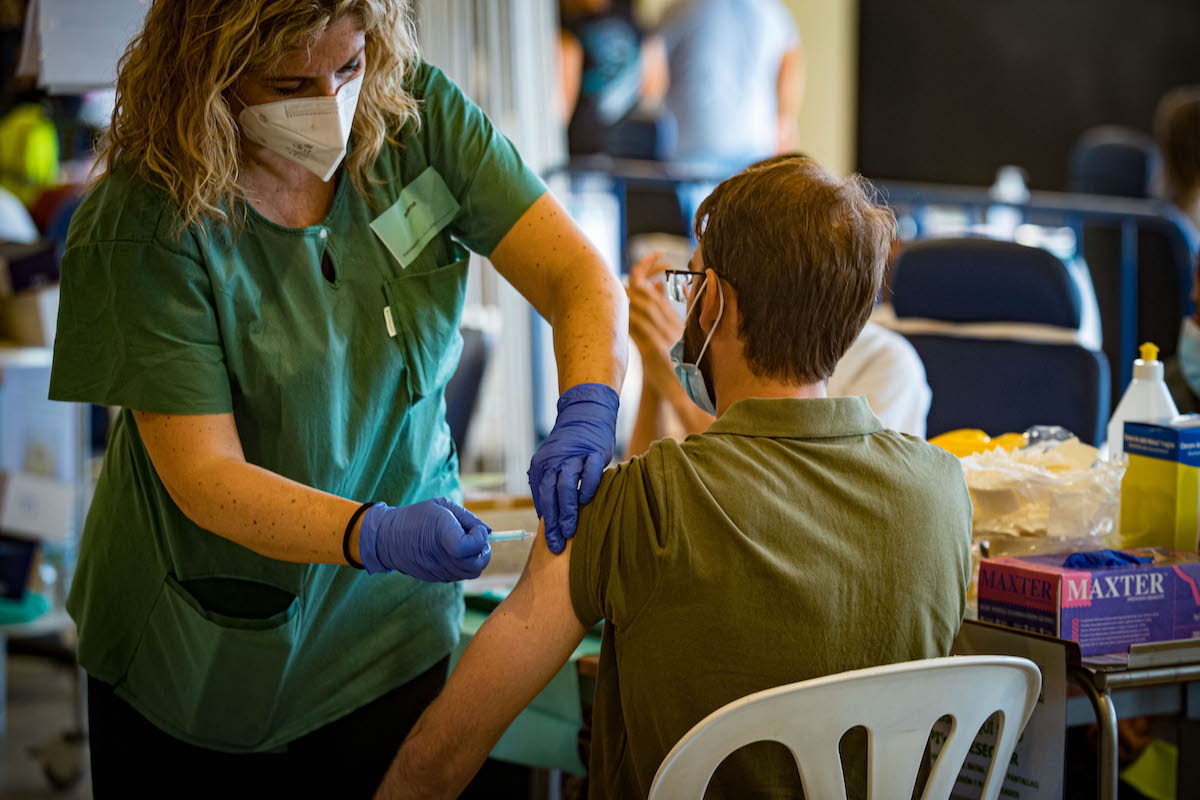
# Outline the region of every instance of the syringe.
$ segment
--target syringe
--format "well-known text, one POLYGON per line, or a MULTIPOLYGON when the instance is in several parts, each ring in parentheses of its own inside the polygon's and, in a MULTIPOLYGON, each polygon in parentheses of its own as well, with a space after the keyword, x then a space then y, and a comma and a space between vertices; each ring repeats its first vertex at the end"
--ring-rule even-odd
POLYGON ((501 542, 513 542, 522 541, 533 537, 536 534, 520 529, 515 530, 493 531, 489 536, 489 541, 494 543, 501 542))

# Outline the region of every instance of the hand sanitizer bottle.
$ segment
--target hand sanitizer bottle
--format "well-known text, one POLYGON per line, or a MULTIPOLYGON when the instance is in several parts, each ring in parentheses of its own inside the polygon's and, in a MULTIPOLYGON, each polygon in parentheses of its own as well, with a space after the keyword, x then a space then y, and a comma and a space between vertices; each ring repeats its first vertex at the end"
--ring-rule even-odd
POLYGON ((1107 430, 1107 443, 1104 451, 1106 459, 1111 461, 1123 457, 1123 445, 1124 423, 1129 420, 1141 421, 1174 417, 1179 414, 1163 378, 1164 372, 1163 363, 1158 360, 1158 346, 1148 342, 1139 347, 1141 358, 1134 360, 1133 377, 1110 420, 1107 430))

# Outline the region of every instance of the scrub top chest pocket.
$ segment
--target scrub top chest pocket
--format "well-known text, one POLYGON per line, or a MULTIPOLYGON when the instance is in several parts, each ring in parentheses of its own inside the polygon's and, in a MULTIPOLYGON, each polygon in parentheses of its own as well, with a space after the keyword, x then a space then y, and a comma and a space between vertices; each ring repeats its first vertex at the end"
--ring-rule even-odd
MULTIPOLYGON (((430 166, 405 187, 394 204, 371 223, 371 228, 399 264, 402 273, 384 283, 385 305, 382 322, 387 334, 395 339, 404 361, 407 386, 413 402, 433 394, 449 380, 458 364, 462 343, 458 329, 465 292, 468 258, 461 257, 449 264, 425 269, 420 256, 458 214, 460 207, 438 172, 430 166)), ((458 246, 451 246, 457 256, 466 256, 458 246)))
POLYGON ((432 167, 428 167, 402 190, 397 201, 370 223, 370 227, 403 269, 408 271, 426 247, 458 214, 460 206, 438 172, 432 167))
POLYGON ((462 339, 458 329, 465 293, 468 259, 463 258, 450 265, 424 272, 416 272, 391 279, 383 285, 387 302, 382 323, 400 348, 404 362, 410 396, 414 402, 432 394, 447 383, 457 367, 462 347, 462 339))

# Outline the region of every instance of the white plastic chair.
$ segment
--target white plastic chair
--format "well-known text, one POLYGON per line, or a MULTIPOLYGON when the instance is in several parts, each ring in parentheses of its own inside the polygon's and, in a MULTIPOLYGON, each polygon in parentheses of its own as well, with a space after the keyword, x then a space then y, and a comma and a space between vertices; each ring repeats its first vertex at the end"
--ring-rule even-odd
POLYGON ((1001 712, 996 743, 981 799, 993 800, 998 796, 1014 746, 1037 702, 1042 679, 1038 667, 1028 659, 1004 656, 965 656, 929 659, 858 670, 764 690, 725 705, 694 726, 665 757, 650 788, 649 800, 696 800, 702 797, 716 768, 731 752, 757 741, 779 741, 789 748, 799 768, 807 800, 845 800, 846 794, 838 746, 845 731, 860 725, 868 730, 868 797, 872 800, 910 798, 933 724, 944 715, 953 717, 952 727, 933 768, 921 800, 947 800, 969 748, 984 722, 997 711, 1001 712))

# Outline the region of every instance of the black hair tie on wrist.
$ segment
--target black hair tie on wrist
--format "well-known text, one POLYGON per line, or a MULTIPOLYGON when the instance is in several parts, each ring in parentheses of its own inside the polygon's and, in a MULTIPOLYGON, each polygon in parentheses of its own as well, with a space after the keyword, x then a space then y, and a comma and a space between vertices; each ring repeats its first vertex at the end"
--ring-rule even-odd
POLYGON ((342 547, 344 557, 348 565, 360 570, 365 570, 364 565, 353 558, 350 551, 350 538, 355 525, 363 513, 370 508, 377 504, 375 502, 368 502, 362 504, 352 515, 348 523, 343 536, 342 547))

